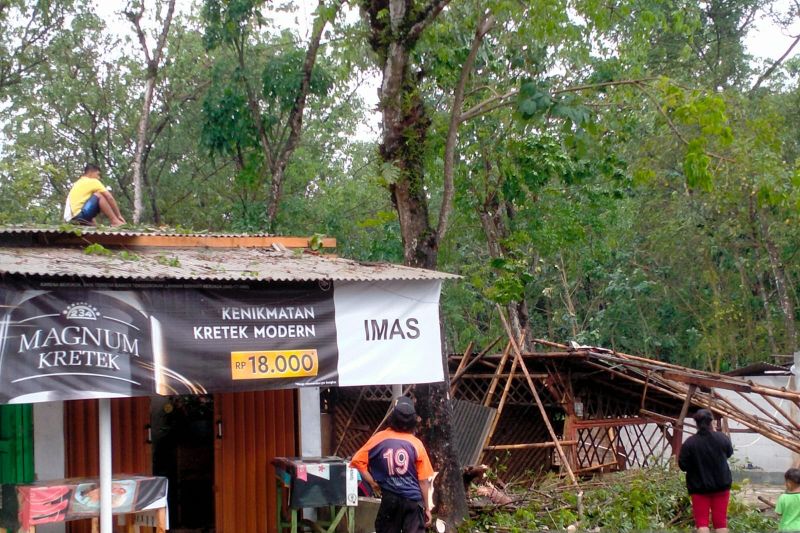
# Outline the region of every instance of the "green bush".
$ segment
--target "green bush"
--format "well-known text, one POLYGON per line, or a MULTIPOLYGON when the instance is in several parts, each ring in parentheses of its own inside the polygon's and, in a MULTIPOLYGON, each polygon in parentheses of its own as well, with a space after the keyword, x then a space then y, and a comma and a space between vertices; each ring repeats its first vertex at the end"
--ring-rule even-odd
MULTIPOLYGON (((612 474, 581 481, 583 512, 582 520, 578 523, 578 499, 574 487, 553 476, 538 479, 532 485, 515 489, 512 498, 517 502, 514 510, 493 509, 475 512, 473 518, 461 528, 462 532, 488 531, 516 533, 547 531, 562 531, 572 524, 576 524, 579 531, 622 532, 680 532, 693 531, 690 500, 685 487, 684 475, 675 469, 654 467, 612 474)), ((735 486, 729 508, 729 529, 734 533, 775 531, 777 527, 775 520, 744 504, 737 496, 737 491, 735 486)))

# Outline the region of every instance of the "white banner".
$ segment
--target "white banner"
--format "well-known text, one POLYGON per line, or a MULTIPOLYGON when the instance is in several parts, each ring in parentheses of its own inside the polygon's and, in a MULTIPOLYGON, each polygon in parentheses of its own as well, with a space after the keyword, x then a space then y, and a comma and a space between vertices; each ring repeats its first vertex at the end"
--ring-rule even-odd
POLYGON ((358 386, 362 385, 427 383, 444 381, 439 318, 440 280, 425 281, 393 281, 336 283, 334 292, 335 316, 339 357, 338 366, 339 386, 358 386))

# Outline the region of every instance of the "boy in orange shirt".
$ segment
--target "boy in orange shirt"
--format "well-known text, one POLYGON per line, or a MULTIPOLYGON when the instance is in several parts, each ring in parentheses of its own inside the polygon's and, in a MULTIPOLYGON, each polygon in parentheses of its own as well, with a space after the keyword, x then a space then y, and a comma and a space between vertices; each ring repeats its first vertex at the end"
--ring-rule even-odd
POLYGON ((67 198, 64 215, 65 221, 87 225, 95 225, 94 218, 101 212, 107 216, 112 226, 119 226, 126 223, 112 194, 100 181, 100 169, 96 165, 88 164, 84 169, 83 175, 74 183, 67 198))
POLYGON ((351 466, 359 470, 362 476, 381 500, 375 523, 375 533, 422 533, 431 522, 430 493, 432 485, 430 480, 434 473, 427 453, 421 441, 412 434, 418 421, 413 403, 408 397, 399 397, 388 421, 390 427, 377 433, 352 457, 351 466))

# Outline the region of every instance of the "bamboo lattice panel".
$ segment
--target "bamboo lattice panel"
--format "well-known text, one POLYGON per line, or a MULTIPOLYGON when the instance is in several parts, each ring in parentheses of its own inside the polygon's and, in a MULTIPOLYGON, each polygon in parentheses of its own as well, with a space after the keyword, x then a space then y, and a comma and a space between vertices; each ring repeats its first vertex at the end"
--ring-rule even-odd
MULTIPOLYGON (((489 445, 525 444, 551 441, 536 405, 525 406, 507 405, 504 409, 497 427, 489 445)), ((507 450, 489 451, 485 454, 483 462, 493 468, 505 481, 509 481, 513 478, 533 472, 540 472, 549 471, 553 464, 553 448, 536 448, 524 450, 507 450)), ((563 423, 556 421, 554 425, 557 432, 561 432, 563 423)))
POLYGON ((383 400, 384 394, 381 390, 366 390, 370 389, 383 389, 383 387, 365 387, 364 390, 357 388, 342 388, 338 390, 332 406, 333 420, 333 444, 335 455, 342 457, 350 457, 368 440, 385 416, 391 402, 391 388, 387 398, 383 400))
POLYGON ((671 454, 671 448, 662 426, 655 424, 639 424, 613 427, 602 427, 582 428, 578 430, 578 444, 577 448, 578 470, 602 469, 608 471, 650 466, 663 463, 671 454))

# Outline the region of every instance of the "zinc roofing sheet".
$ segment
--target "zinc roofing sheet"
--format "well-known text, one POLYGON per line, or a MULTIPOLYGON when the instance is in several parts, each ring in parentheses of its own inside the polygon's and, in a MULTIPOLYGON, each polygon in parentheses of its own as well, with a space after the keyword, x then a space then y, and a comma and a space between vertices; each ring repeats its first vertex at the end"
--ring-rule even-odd
POLYGON ((208 239, 238 237, 246 238, 259 237, 271 237, 275 235, 267 233, 230 233, 196 232, 165 230, 133 230, 112 228, 81 226, 66 226, 70 229, 63 229, 63 227, 41 227, 22 225, 9 225, 0 227, 0 235, 68 235, 79 231, 85 234, 101 236, 132 237, 157 236, 190 237, 203 237, 208 239))
POLYGON ((316 281, 324 280, 341 281, 424 280, 459 278, 452 274, 386 263, 366 263, 300 251, 296 252, 276 249, 240 248, 145 248, 128 250, 101 248, 99 252, 89 253, 82 247, 27 246, 23 247, 0 247, 0 273, 30 276, 59 277, 100 278, 135 281, 316 281))

